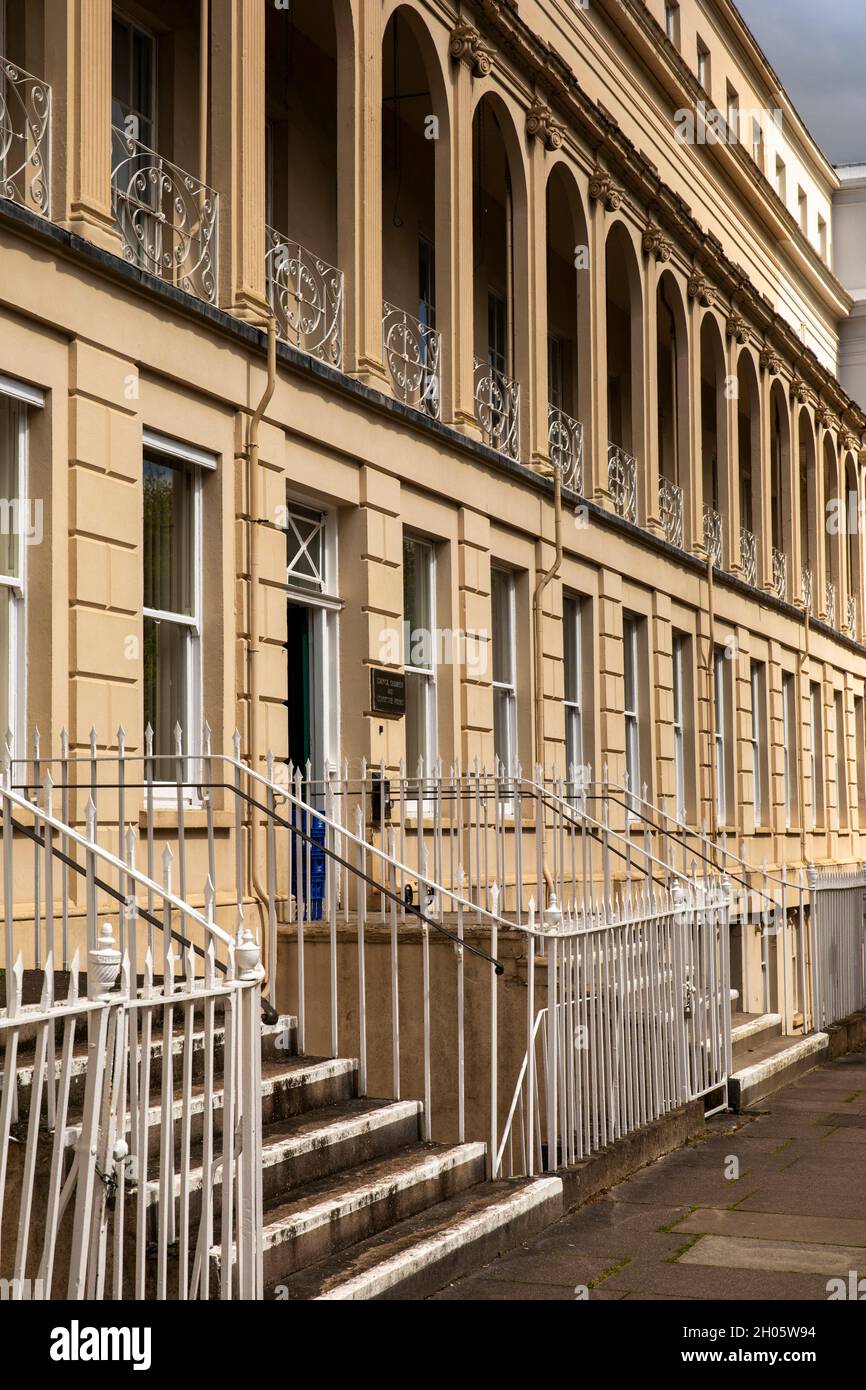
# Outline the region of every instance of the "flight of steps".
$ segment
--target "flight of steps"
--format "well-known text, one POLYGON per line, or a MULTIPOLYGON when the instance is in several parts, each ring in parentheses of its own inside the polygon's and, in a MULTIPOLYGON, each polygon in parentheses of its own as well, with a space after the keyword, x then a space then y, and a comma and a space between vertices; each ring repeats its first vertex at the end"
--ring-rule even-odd
POLYGON ((820 1032, 797 1038, 783 1036, 781 1015, 769 1013, 762 1015, 735 1014, 732 1020, 732 1074, 728 1082, 729 1104, 733 1110, 740 1112, 750 1109, 759 1101, 818 1065, 827 1058, 829 1047, 829 1035, 820 1032))
MULTIPOLYGON (((429 1143, 422 1141, 422 1104, 415 1100, 394 1101, 359 1098, 356 1061, 297 1056, 295 1020, 283 1018, 262 1026, 262 1180, 264 1211, 263 1254, 265 1297, 280 1299, 421 1298, 518 1244, 562 1214, 562 1185, 558 1177, 487 1182, 485 1143, 429 1143)), ((187 1195, 193 1227, 200 1211, 202 1186, 201 1133, 204 1108, 203 1037, 199 1020, 193 1034, 193 1085, 191 1111, 191 1166, 187 1195)), ((151 1095, 147 1184, 148 1231, 155 1234, 159 1212, 158 1163, 162 1117, 158 1094, 151 1095)), ((84 1094, 86 1055, 75 1049, 67 1143, 71 1153, 84 1094)), ((217 1293, 222 1255, 220 1240, 220 1185, 214 1192, 215 1242, 209 1254, 211 1290, 217 1293)), ((28 1116, 32 1063, 25 1050, 18 1063, 21 1131, 28 1116)), ((2 1246, 11 1253, 15 1237, 8 1218, 19 1204, 8 1190, 2 1246)), ((158 1034, 151 1041, 151 1077, 154 1087, 160 1078, 163 1040, 158 1034)), ((184 1041, 175 1028, 172 1045, 176 1083, 181 1073, 184 1041)), ((217 1134, 222 1120, 222 1082, 217 1076, 212 1107, 217 1134)), ((130 1184, 125 1202, 127 1231, 133 1229, 136 1189, 130 1184)), ((177 1295, 178 1270, 175 1249, 169 1273, 169 1298, 177 1295)), ((65 1295, 65 1272, 61 1257, 53 1297, 65 1295)), ((148 1256, 148 1296, 154 1296, 155 1261, 148 1256)), ((222 1068, 222 1029, 218 1027, 217 1068, 222 1068)), ((183 1104, 177 1084, 174 1105, 178 1122, 183 1104)), ((178 1211, 179 1179, 175 1169, 174 1200, 178 1211)), ((130 1251, 124 1267, 133 1267, 130 1251)))

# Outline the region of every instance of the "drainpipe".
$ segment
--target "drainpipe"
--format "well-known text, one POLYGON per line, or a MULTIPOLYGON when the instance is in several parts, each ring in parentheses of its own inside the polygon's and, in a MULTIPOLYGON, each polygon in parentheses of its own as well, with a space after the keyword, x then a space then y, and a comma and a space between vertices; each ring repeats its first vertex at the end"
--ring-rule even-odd
MULTIPOLYGON (((250 705, 249 714, 249 754, 251 767, 255 768, 258 739, 259 674, 259 593, 260 557, 257 539, 262 519, 260 514, 259 465, 259 425, 274 392, 276 379, 276 321, 272 314, 266 321, 267 337, 267 380, 263 394, 249 422, 246 453, 248 468, 248 524, 250 577, 249 632, 247 651, 247 673, 250 705)), ((248 877, 248 888, 258 907, 264 940, 265 908, 267 889, 260 881, 258 859, 258 816, 254 811, 251 816, 250 869, 248 877)), ((266 966, 269 976, 272 964, 268 959, 266 966)))
MULTIPOLYGON (((562 521, 562 476, 560 467, 554 467, 554 480, 555 559, 552 565, 537 581, 533 601, 533 618, 535 649, 535 699, 536 763, 540 767, 543 780, 545 752, 544 723, 543 654, 542 598, 545 590, 560 570, 563 556, 562 521)), ((545 834, 543 849, 543 875, 549 896, 553 893, 554 883, 547 855, 547 843, 545 834)))
POLYGON ((708 613, 709 635, 707 669, 709 684, 710 734, 712 755, 711 762, 714 778, 711 797, 712 811, 713 839, 717 841, 719 829, 717 788, 719 776, 718 755, 718 748, 716 736, 717 717, 715 693, 714 596, 714 581, 712 549, 707 547, 707 576, 708 594, 707 609, 708 613))
POLYGON ((199 51, 200 74, 199 85, 199 118, 198 122, 199 136, 199 174, 202 184, 207 184, 208 123, 209 46, 209 0, 200 0, 200 28, 199 51))
POLYGON ((801 826, 800 834, 801 844, 801 862, 806 865, 805 793, 805 771, 802 741, 802 719, 804 684, 804 671, 806 663, 810 660, 810 617, 808 605, 804 604, 804 649, 801 653, 798 665, 798 683, 797 692, 798 700, 796 744, 798 757, 799 811, 801 826))

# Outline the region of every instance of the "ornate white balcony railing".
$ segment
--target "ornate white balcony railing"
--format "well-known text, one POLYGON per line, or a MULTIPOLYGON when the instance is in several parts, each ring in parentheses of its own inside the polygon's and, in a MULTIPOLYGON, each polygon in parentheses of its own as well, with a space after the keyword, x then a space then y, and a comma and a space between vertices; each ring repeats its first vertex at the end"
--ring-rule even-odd
POLYGON ((209 303, 216 303, 218 291, 218 193, 204 183, 116 127, 112 127, 112 209, 115 223, 122 237, 125 260, 158 277, 209 303))
POLYGON ((858 610, 857 599, 855 595, 849 595, 847 601, 847 628, 850 635, 856 638, 858 634, 858 610))
POLYGON ((637 461, 618 445, 609 442, 608 469, 608 490, 612 500, 615 512, 621 517, 633 523, 637 521, 637 461))
POLYGON ((475 358, 475 398, 476 414, 485 443, 515 461, 519 460, 520 438, 520 385, 488 363, 475 358))
POLYGON ((47 217, 50 213, 50 170, 51 86, 0 55, 0 195, 47 217))
POLYGON ((713 567, 720 568, 722 564, 722 518, 720 513, 714 508, 705 503, 704 508, 704 545, 708 555, 712 557, 713 567))
POLYGON ((781 551, 773 547, 772 552, 773 580, 773 593, 780 600, 787 601, 788 595, 788 577, 787 556, 781 551))
POLYGON ((804 567, 802 571, 801 582, 801 600, 807 613, 811 616, 813 609, 813 583, 812 572, 808 567, 804 567))
POLYGON ((740 540, 740 555, 743 577, 748 584, 755 585, 757 581, 757 551, 755 534, 745 527, 741 527, 740 540))
POLYGON ((833 581, 827 579, 825 587, 825 612, 826 620, 828 624, 835 627, 836 623, 836 587, 833 581))
POLYGON ((683 488, 661 475, 659 479, 659 512, 666 539, 675 546, 682 548, 684 532, 683 527, 683 488))
POLYGON ((584 432, 582 423, 578 422, 557 407, 548 405, 548 443, 552 465, 561 471, 562 484, 582 496, 584 492, 583 451, 584 432))
POLYGON ((426 325, 406 311, 385 301, 383 305, 383 352, 397 399, 421 411, 432 418, 439 419, 441 414, 441 335, 436 329, 426 325))
POLYGON ((334 267, 303 246, 270 227, 266 227, 266 282, 268 299, 276 319, 278 336, 287 343, 341 370, 343 358, 343 326, 344 278, 342 270, 334 267))

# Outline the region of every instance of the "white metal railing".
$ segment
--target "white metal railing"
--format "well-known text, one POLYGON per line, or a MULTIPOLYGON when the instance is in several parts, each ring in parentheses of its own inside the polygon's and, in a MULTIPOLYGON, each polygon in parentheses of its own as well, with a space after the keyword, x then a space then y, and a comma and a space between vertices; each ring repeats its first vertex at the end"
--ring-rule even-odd
POLYGON ((788 574, 787 555, 773 546, 772 551, 772 592, 780 600, 787 601, 788 595, 788 574))
POLYGON ((740 560, 744 580, 750 585, 755 586, 757 582, 757 547, 755 534, 746 527, 741 527, 740 538, 740 560))
POLYGON ((474 388, 476 416, 486 444, 515 461, 520 459, 520 385, 489 363, 476 358, 474 370, 474 388))
POLYGON ((52 91, 50 85, 4 57, 0 56, 0 196, 10 199, 46 217, 50 216, 51 142, 52 91))
POLYGON ((278 335, 286 342, 340 370, 343 362, 344 276, 342 270, 331 265, 301 244, 266 226, 265 264, 268 300, 276 318, 278 335))
POLYGON ((866 905, 866 865, 848 872, 809 870, 808 879, 810 892, 813 981, 815 1026, 821 1029, 866 1007, 866 935, 864 931, 864 909, 866 905))
POLYGON ((435 419, 439 419, 441 414, 441 336, 438 331, 397 306, 385 301, 383 305, 382 327, 384 357, 397 399, 435 419))
POLYGON ((722 561, 722 542, 723 538, 721 513, 709 505, 705 503, 703 514, 704 545, 708 555, 712 558, 713 566, 721 569, 722 561))
POLYGON ((856 638, 858 634, 858 605, 856 595, 850 594, 847 599, 847 628, 850 634, 856 638))
POLYGON ((689 1101, 718 1092, 724 1104, 730 1064, 731 1038, 728 901, 726 884, 716 881, 706 885, 674 885, 671 890, 646 888, 632 899, 567 916, 545 938, 547 969, 537 985, 534 970, 528 970, 527 1046, 496 1155, 495 1175, 528 1174, 578 1162, 689 1101), (536 1013, 536 989, 546 987, 546 1001, 536 1013))
POLYGON ((218 218, 219 194, 198 179, 116 127, 112 127, 112 213, 123 242, 123 255, 129 262, 211 304, 218 301, 218 218))
POLYGON ((608 456, 608 489, 616 514, 633 523, 637 521, 637 464, 635 458, 617 444, 609 443, 608 456))
POLYGON ((84 833, 53 814, 55 788, 48 772, 39 799, 14 790, 8 760, 0 783, 4 943, 0 1125, 0 1201, 18 1204, 17 1238, 0 1249, 0 1277, 11 1281, 12 1295, 79 1299, 261 1297, 261 1125, 259 948, 250 929, 239 929, 236 940, 217 925, 214 887, 208 878, 201 912, 179 898, 172 888, 173 853, 165 848, 160 882, 135 867, 135 832, 128 826, 123 859, 98 842, 95 801, 87 796, 84 833), (70 903, 81 906, 70 944, 70 903), (15 890, 27 876, 32 902, 15 890), (82 951, 87 961, 86 977, 78 969, 82 951), (22 930, 32 918, 33 938, 22 930))
POLYGON ((584 496, 584 432, 582 423, 575 420, 558 407, 548 404, 548 444, 552 466, 561 471, 562 485, 584 496))
POLYGON ((813 580, 811 568, 804 567, 802 571, 801 580, 801 600, 806 611, 810 616, 813 611, 813 580))
POLYGON ((827 580, 825 586, 825 615, 827 623, 831 626, 836 627, 836 587, 835 582, 831 580, 827 580))
POLYGON ((666 539, 675 546, 682 548, 684 536, 683 501, 683 488, 661 475, 659 481, 659 512, 666 539))

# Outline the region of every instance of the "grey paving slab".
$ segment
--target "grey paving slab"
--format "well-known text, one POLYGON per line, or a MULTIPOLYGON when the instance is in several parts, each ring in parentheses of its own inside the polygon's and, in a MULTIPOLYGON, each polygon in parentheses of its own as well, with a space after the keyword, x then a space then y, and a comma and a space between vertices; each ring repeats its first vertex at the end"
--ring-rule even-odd
POLYGON ((758 1270, 773 1273, 816 1273, 829 1277, 847 1275, 850 1270, 858 1268, 863 1258, 863 1247, 841 1246, 793 1241, 776 1241, 736 1236, 705 1235, 679 1257, 678 1263, 685 1265, 710 1265, 728 1270, 739 1269, 758 1270))
POLYGON ((692 1264, 636 1262, 613 1277, 605 1287, 612 1292, 623 1290, 639 1298, 648 1293, 659 1295, 714 1301, 763 1300, 774 1301, 827 1300, 827 1276, 823 1275, 747 1269, 730 1269, 692 1264))
POLYGON ((723 1236, 742 1236, 777 1241, 797 1240, 812 1243, 835 1245, 848 1244, 866 1248, 866 1221, 841 1220, 837 1218, 794 1215, 740 1209, 733 1211, 710 1208, 700 1208, 686 1217, 675 1228, 676 1232, 712 1234, 723 1236))

